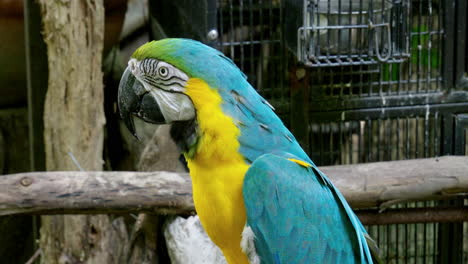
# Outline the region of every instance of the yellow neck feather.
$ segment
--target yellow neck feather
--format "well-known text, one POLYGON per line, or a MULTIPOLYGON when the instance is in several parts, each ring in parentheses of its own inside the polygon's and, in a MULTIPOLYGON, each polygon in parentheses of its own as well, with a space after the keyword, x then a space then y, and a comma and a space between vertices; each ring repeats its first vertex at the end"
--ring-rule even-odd
POLYGON ((241 234, 246 221, 246 215, 242 193, 242 187, 244 176, 247 170, 248 166, 239 152, 238 136, 241 134, 231 117, 224 114, 221 107, 222 99, 218 93, 202 80, 193 78, 188 81, 186 87, 186 93, 191 99, 197 111, 197 119, 200 137, 192 156, 186 155, 192 181, 194 203, 202 224, 209 236, 221 249, 229 264, 248 264, 247 258, 240 248, 241 234))
POLYGON ((238 151, 240 145, 237 139, 240 134, 239 130, 234 123, 231 117, 224 114, 221 107, 222 99, 216 90, 212 89, 207 83, 200 79, 192 78, 187 82, 186 89, 186 93, 191 99, 197 111, 197 119, 199 128, 199 132, 201 136, 196 148, 193 159, 200 163, 210 165, 213 161, 224 162, 243 162, 244 160, 238 151))

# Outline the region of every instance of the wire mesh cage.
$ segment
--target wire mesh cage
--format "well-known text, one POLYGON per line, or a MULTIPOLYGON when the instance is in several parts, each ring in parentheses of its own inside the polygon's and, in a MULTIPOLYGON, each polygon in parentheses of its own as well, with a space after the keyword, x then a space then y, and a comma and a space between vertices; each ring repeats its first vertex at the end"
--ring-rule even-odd
MULTIPOLYGON (((249 82, 277 109, 277 113, 291 129, 304 148, 319 166, 432 157, 450 154, 468 155, 468 88, 458 84, 467 71, 466 28, 468 5, 464 0, 242 0, 171 1, 165 0, 152 3, 155 24, 166 30, 165 35, 154 33, 153 37, 189 37, 198 39, 220 50, 230 57, 248 77, 249 82)), ((371 235, 377 239, 386 263, 468 263, 468 243, 467 224, 419 223, 417 224, 379 225, 367 227, 371 235)), ((436 201, 395 205, 399 208, 458 206, 468 202, 459 201, 451 204, 436 201)))
POLYGON ((282 44, 282 34, 280 26, 282 23, 282 10, 281 1, 234 1, 220 0, 218 10, 218 27, 220 34, 219 41, 214 43, 215 47, 221 50, 231 58, 248 77, 253 86, 257 88, 265 97, 275 99, 278 104, 288 96, 288 92, 284 87, 286 79, 284 72, 287 66, 287 59, 282 44))
POLYGON ((298 29, 297 52, 298 58, 304 65, 319 67, 328 66, 374 64, 380 62, 400 62, 409 56, 409 19, 410 1, 393 0, 362 0, 358 1, 342 0, 304 0, 303 15, 303 25, 298 29))
MULTIPOLYGON (((374 65, 358 66, 347 68, 341 68, 319 69, 312 75, 315 86, 311 95, 313 101, 321 101, 344 96, 353 97, 376 97, 409 94, 415 95, 439 92, 445 89, 442 85, 444 72, 442 59, 443 49, 444 24, 442 20, 444 10, 439 2, 425 1, 415 1, 409 10, 410 16, 408 21, 412 29, 409 40, 410 51, 409 59, 400 63, 383 63, 374 65)), ((398 97, 399 103, 404 105, 405 98, 398 97)), ((380 105, 385 107, 385 101, 380 105)))

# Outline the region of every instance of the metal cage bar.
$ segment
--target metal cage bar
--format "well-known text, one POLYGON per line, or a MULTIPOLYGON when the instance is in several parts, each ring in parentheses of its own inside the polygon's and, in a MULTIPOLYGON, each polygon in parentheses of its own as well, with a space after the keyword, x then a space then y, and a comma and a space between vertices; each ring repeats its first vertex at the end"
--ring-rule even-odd
POLYGON ((407 42, 409 41, 408 32, 408 18, 409 0, 398 1, 386 0, 362 0, 358 1, 340 0, 303 0, 303 25, 297 29, 297 50, 298 60, 308 66, 315 67, 322 67, 351 65, 368 65, 383 62, 394 63, 403 62, 409 55, 407 42))

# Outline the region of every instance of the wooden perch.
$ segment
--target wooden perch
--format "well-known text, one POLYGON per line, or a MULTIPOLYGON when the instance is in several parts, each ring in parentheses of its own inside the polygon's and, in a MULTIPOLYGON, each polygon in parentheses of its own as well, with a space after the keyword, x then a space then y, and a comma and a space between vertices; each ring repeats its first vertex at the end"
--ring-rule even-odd
MULTIPOLYGON (((146 212, 162 214, 190 213, 194 210, 189 174, 158 172, 70 172, 46 172, 24 173, 0 176, 0 215, 17 214, 83 214, 146 212)), ((449 156, 438 158, 373 163, 353 165, 322 167, 322 171, 327 174, 348 200, 353 208, 365 208, 385 206, 399 202, 433 199, 443 199, 466 195, 468 191, 468 157, 449 156)))
POLYGON ((161 214, 169 214, 186 213, 194 210, 191 187, 191 182, 188 174, 182 174, 167 172, 94 172, 59 171, 55 172, 39 172, 15 174, 0 176, 0 215, 15 214, 97 214, 151 212, 161 214))
POLYGON ((349 165, 322 167, 320 168, 332 181, 341 191, 353 208, 363 208, 378 207, 383 209, 393 204, 410 201, 435 200, 440 200, 454 198, 454 196, 463 196, 468 194, 468 156, 446 156, 445 157, 409 160, 381 162, 349 165))

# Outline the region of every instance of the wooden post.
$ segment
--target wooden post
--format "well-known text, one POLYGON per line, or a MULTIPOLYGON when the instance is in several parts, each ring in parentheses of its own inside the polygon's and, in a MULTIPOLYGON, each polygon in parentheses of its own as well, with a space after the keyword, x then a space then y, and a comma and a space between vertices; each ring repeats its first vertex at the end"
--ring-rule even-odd
MULTIPOLYGON (((72 153, 85 170, 102 170, 102 160, 104 129, 105 120, 103 110, 103 76, 101 70, 101 64, 104 39, 104 11, 103 0, 80 0, 72 1, 50 0, 39 0, 42 17, 44 39, 47 45, 49 74, 48 87, 44 109, 44 136, 47 170, 77 170, 77 167, 67 153, 72 153)), ((42 221, 40 245, 42 250, 42 263, 120 263, 119 256, 126 239, 123 219, 114 220, 105 214, 96 216, 43 216, 42 221)))

